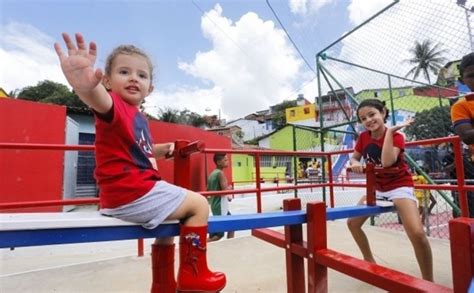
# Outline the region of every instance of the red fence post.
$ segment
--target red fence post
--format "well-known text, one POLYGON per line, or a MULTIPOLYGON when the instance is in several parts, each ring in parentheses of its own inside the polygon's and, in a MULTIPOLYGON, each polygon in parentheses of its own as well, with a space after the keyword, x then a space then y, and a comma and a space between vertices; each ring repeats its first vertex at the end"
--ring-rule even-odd
POLYGON ((191 143, 186 140, 175 140, 175 148, 173 153, 174 165, 174 178, 173 183, 178 186, 191 190, 192 186, 191 181, 191 160, 190 156, 194 153, 203 151, 206 145, 201 141, 195 141, 191 143))
POLYGON ((140 257, 144 256, 144 239, 142 238, 138 239, 137 240, 137 256, 140 257))
POLYGON ((449 222, 449 227, 451 250, 453 289, 455 293, 468 292, 468 290, 474 277, 474 219, 461 217, 454 219, 449 222))
POLYGON ((376 182, 375 173, 375 168, 373 164, 369 163, 366 166, 366 173, 367 197, 366 201, 368 206, 373 206, 376 204, 375 193, 375 180, 376 182))
POLYGON ((318 264, 315 260, 315 255, 318 250, 327 248, 327 238, 326 215, 326 206, 324 202, 312 202, 307 204, 307 239, 308 261, 308 293, 324 293, 328 292, 328 274, 327 269, 324 265, 318 264))
POLYGON ((461 217, 469 217, 469 211, 468 207, 467 194, 465 188, 465 182, 464 178, 465 176, 464 172, 461 142, 459 137, 455 137, 453 141, 453 149, 455 157, 456 174, 459 193, 458 194, 459 203, 461 210, 461 217))
MULTIPOLYGON (((334 187, 333 182, 334 184, 333 178, 332 167, 329 167, 330 166, 332 166, 332 158, 329 154, 327 159, 328 169, 328 177, 330 185, 329 187, 330 199, 330 206, 332 209, 335 205, 334 200, 334 187)), ((321 166, 321 168, 324 168, 324 166, 321 166)))
MULTIPOLYGON (((292 253, 292 244, 303 245, 302 224, 296 225, 288 225, 284 227, 285 235, 285 243, 286 265, 287 287, 287 293, 297 293, 305 291, 305 283, 304 258, 296 254, 292 253)), ((283 206, 284 211, 301 210, 301 201, 297 198, 292 199, 284 199, 283 206)))
POLYGON ((256 152, 254 159, 255 157, 255 161, 256 179, 256 186, 257 192, 256 190, 257 209, 257 213, 261 213, 262 212, 262 208, 261 189, 261 182, 260 175, 261 177, 260 166, 260 155, 257 153, 256 152))
POLYGON ((190 163, 190 156, 187 154, 181 155, 181 150, 188 146, 189 141, 185 140, 175 140, 174 161, 174 184, 182 187, 187 189, 191 189, 190 163))

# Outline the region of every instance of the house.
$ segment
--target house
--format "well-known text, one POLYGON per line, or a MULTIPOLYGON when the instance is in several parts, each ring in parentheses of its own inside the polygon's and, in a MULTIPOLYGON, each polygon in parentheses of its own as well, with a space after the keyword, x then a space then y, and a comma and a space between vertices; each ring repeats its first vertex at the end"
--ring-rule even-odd
POLYGON ((240 128, 242 133, 243 137, 242 136, 243 141, 248 141, 253 139, 264 135, 270 132, 268 124, 263 121, 256 119, 250 119, 240 118, 227 123, 226 127, 231 127, 236 126, 240 128))
POLYGON ((317 122, 318 116, 317 108, 318 107, 306 100, 302 94, 299 94, 297 100, 297 106, 285 109, 285 115, 287 123, 290 124, 309 126, 317 126, 317 122))
POLYGON ((244 119, 249 120, 255 120, 261 123, 265 123, 265 130, 269 132, 273 131, 274 129, 273 121, 272 121, 274 114, 271 108, 269 108, 269 109, 257 111, 257 112, 250 114, 244 117, 244 119))
MULTIPOLYGON (((90 145, 94 145, 95 137, 95 122, 92 111, 87 108, 71 107, 67 107, 66 114, 67 112, 67 118, 66 127, 69 128, 68 133, 70 133, 74 140, 68 142, 69 144, 90 145)), ((94 152, 77 152, 77 166, 76 170, 77 173, 75 197, 86 196, 97 193, 96 183, 94 178, 95 160, 95 156, 94 152)))
POLYGON ((2 88, 0 86, 0 98, 8 98, 9 96, 6 91, 2 88))
POLYGON ((205 115, 201 118, 203 118, 205 122, 207 127, 211 128, 216 127, 220 127, 222 122, 217 115, 205 115))
POLYGON ((208 129, 207 131, 210 132, 214 133, 218 135, 230 138, 232 143, 232 148, 242 148, 243 146, 243 135, 242 131, 240 127, 236 125, 231 126, 221 127, 220 127, 208 129))
MULTIPOLYGON (((409 116, 414 116, 415 113, 441 106, 449 106, 449 95, 454 89, 447 89, 444 91, 440 91, 441 95, 434 95, 435 91, 431 88, 406 86, 408 87, 395 87, 390 90, 389 88, 367 89, 360 91, 355 96, 359 102, 365 99, 372 98, 377 98, 386 101, 388 109, 392 108, 390 100, 393 98, 393 107, 395 110, 393 117, 395 117, 395 122, 400 122, 405 120, 409 116)), ((388 123, 392 123, 392 119, 389 119, 388 123)))
POLYGON ((318 107, 321 103, 321 109, 316 109, 316 118, 317 116, 316 126, 320 127, 319 115, 322 115, 323 125, 325 127, 343 122, 351 120, 352 114, 354 110, 354 101, 352 101, 350 96, 346 93, 350 93, 353 97, 354 91, 352 87, 349 87, 344 90, 337 90, 334 92, 330 91, 325 95, 316 98, 316 104, 318 107))
POLYGON ((440 70, 437 79, 436 84, 445 87, 453 87, 460 76, 459 67, 461 60, 454 60, 446 63, 440 70))

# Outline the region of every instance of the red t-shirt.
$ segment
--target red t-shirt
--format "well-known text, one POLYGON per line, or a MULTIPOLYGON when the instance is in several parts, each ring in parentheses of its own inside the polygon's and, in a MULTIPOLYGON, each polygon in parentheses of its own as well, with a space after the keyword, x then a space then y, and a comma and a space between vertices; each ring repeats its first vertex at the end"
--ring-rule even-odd
MULTIPOLYGON (((386 192, 400 187, 409 186, 407 187, 413 186, 413 180, 409 170, 408 166, 404 160, 404 155, 405 141, 403 135, 396 131, 393 136, 393 145, 401 150, 397 160, 392 167, 398 167, 398 173, 384 174, 380 174, 376 175, 376 190, 386 192)), ((360 134, 355 147, 355 151, 361 153, 366 162, 370 162, 377 166, 382 166, 381 161, 381 156, 383 143, 386 132, 384 134, 380 139, 373 139, 371 136, 369 131, 365 131, 360 134)))
POLYGON ((152 142, 147 119, 136 107, 126 103, 118 94, 110 93, 113 100, 113 107, 107 115, 96 114, 96 136, 95 140, 96 156, 96 162, 95 177, 99 187, 101 208, 115 208, 133 201, 146 194, 160 178, 158 171, 154 169, 149 159, 152 155, 152 142))

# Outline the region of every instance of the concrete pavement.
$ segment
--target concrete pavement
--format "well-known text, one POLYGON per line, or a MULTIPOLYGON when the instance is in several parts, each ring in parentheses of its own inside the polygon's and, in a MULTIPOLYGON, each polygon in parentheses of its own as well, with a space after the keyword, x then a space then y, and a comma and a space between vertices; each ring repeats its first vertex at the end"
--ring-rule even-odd
MULTIPOLYGON (((127 241, 20 248, 11 251, 1 249, 0 292, 148 292, 151 282, 149 247, 152 240, 147 240, 145 257, 136 257, 136 241, 127 241)), ((227 273, 228 283, 223 292, 286 292, 285 262, 284 250, 267 243, 251 236, 244 236, 233 239, 209 243, 209 263, 211 267, 227 273)), ((372 245, 377 262, 385 266, 411 275, 420 276, 419 271, 411 245, 403 232, 391 231, 375 227, 367 227, 367 233, 372 245)), ((435 279, 437 283, 452 287, 452 283, 449 242, 445 240, 430 239, 433 251, 435 279)), ((353 256, 361 257, 343 222, 328 222, 328 243, 330 248, 353 256)), ((334 271, 330 270, 329 277, 329 292, 381 292, 383 291, 334 271)))

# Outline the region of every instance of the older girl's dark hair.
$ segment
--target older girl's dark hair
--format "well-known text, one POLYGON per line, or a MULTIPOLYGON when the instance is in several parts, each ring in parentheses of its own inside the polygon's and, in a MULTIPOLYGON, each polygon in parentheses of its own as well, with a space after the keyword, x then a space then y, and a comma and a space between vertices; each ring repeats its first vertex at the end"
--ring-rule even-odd
POLYGON ((385 112, 384 123, 386 123, 389 115, 389 110, 386 106, 385 101, 383 101, 376 99, 367 99, 365 100, 364 100, 358 105, 356 113, 358 122, 361 123, 361 121, 359 117, 359 110, 364 107, 371 107, 375 108, 382 113, 385 109, 385 112))

